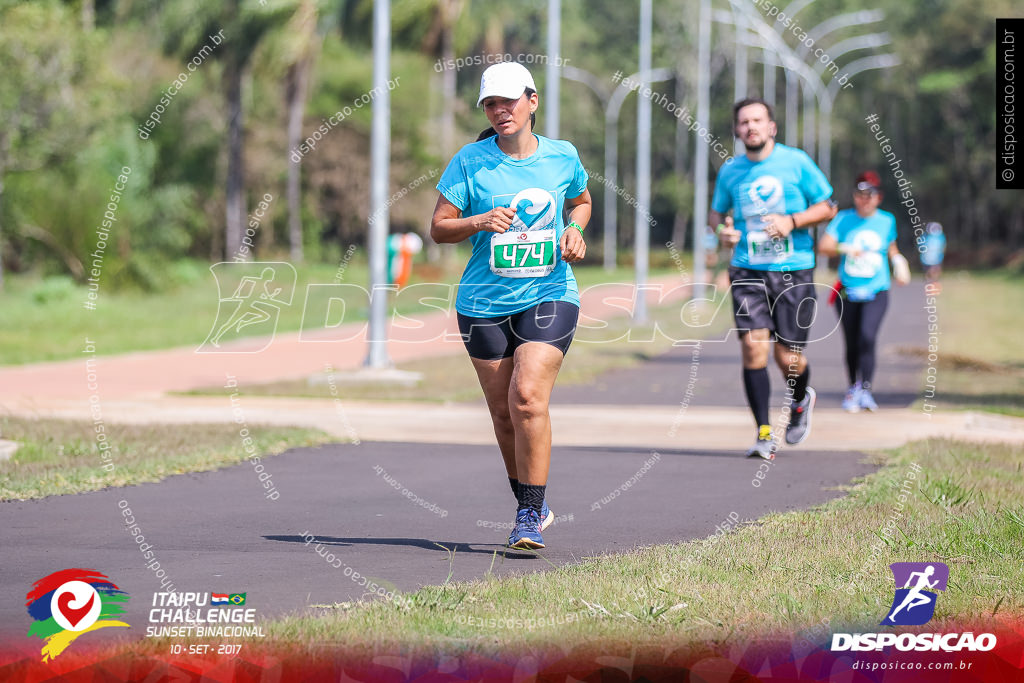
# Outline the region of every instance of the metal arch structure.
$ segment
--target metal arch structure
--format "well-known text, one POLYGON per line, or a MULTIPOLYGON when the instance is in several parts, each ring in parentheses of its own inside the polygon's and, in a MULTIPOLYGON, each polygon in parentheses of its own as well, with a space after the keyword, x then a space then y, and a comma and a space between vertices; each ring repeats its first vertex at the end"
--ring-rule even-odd
MULTIPOLYGON (((859 35, 837 42, 824 53, 833 63, 842 56, 853 51, 882 47, 891 44, 891 36, 886 32, 859 35)), ((820 59, 815 61, 814 68, 821 76, 828 67, 820 59)))
MULTIPOLYGON (((901 62, 898 56, 894 54, 885 54, 881 55, 874 55, 855 60, 847 64, 845 68, 844 73, 850 78, 857 74, 867 70, 889 68, 899 65, 901 62)), ((829 83, 828 90, 830 98, 834 100, 835 96, 841 87, 836 79, 829 83)))
POLYGON ((614 90, 609 90, 600 79, 589 72, 569 65, 562 65, 562 76, 567 79, 584 84, 597 96, 605 111, 605 155, 603 193, 604 233, 603 237, 604 259, 604 268, 609 271, 615 268, 617 252, 617 195, 616 191, 618 155, 617 146, 619 116, 626 97, 642 84, 666 81, 674 77, 674 70, 667 68, 655 68, 646 73, 637 72, 624 77, 614 90))
POLYGON ((834 16, 825 20, 808 31, 807 36, 811 43, 811 47, 802 41, 796 49, 799 56, 803 59, 817 42, 834 31, 853 26, 881 22, 885 16, 883 10, 861 10, 834 16))

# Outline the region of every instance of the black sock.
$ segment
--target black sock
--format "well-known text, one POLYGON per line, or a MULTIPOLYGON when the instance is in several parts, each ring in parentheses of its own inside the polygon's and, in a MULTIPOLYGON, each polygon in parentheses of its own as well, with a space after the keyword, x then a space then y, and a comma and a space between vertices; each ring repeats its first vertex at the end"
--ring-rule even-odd
POLYGON ((538 514, 540 514, 546 491, 546 485, 535 485, 519 483, 518 509, 533 508, 538 514))
POLYGON ((519 490, 519 482, 517 479, 509 477, 508 479, 512 490, 514 495, 518 502, 519 490))
POLYGON ((743 368, 743 378, 746 395, 750 408, 759 427, 763 425, 769 425, 770 381, 767 367, 755 369, 743 368))
POLYGON ((792 402, 797 403, 804 400, 809 380, 809 375, 810 369, 808 364, 803 372, 794 378, 792 402))

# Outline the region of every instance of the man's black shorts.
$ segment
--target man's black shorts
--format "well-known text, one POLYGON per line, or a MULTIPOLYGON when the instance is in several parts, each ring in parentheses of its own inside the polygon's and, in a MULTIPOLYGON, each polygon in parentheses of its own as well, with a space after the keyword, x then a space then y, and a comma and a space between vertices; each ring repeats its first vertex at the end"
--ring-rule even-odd
POLYGON ((494 317, 471 317, 458 313, 457 318, 464 343, 471 357, 484 360, 498 360, 513 356, 517 347, 527 342, 542 342, 556 347, 565 355, 573 338, 580 309, 574 304, 562 301, 544 301, 526 310, 511 315, 494 317))
POLYGON ((813 268, 786 272, 755 270, 730 266, 729 270, 735 322, 741 336, 754 329, 769 329, 773 334, 773 338, 791 349, 800 350, 805 346, 817 311, 816 290, 813 279, 813 268))

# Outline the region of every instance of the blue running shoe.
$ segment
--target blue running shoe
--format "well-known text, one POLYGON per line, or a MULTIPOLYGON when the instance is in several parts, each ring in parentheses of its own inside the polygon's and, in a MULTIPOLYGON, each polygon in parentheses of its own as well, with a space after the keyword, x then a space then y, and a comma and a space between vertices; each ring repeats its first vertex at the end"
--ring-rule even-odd
POLYGON ((540 531, 543 531, 552 524, 555 519, 555 517, 549 508, 545 498, 542 504, 540 516, 541 521, 540 526, 540 531))
POLYGON ((878 409, 878 405, 872 395, 870 390, 866 388, 862 388, 859 400, 859 404, 862 409, 873 412, 878 409))
POLYGON ((858 382, 850 387, 842 403, 843 410, 850 413, 858 413, 861 409, 861 395, 863 391, 861 384, 858 382))
POLYGON ((519 549, 541 549, 545 547, 540 531, 540 518, 537 512, 531 508, 518 509, 514 528, 508 539, 508 547, 519 549))

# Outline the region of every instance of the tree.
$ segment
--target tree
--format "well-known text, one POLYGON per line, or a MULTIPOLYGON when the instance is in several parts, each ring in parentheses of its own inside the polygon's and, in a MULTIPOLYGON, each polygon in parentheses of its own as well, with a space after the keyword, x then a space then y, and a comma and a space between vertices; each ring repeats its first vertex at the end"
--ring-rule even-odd
POLYGON ((0 81, 0 178, 0 289, 3 289, 4 225, 4 187, 8 174, 28 172, 42 168, 53 155, 69 149, 73 142, 83 138, 82 117, 75 117, 75 90, 85 76, 88 62, 73 25, 63 7, 50 1, 9 6, 0 11, 0 60, 4 65, 4 74, 0 81))
POLYGON ((294 12, 294 2, 268 2, 264 0, 226 0, 221 8, 201 0, 181 0, 165 4, 165 44, 174 52, 190 60, 215 42, 215 36, 223 36, 223 42, 209 52, 210 58, 223 62, 222 92, 225 99, 227 119, 227 166, 225 186, 225 257, 229 258, 238 252, 242 242, 246 214, 244 191, 244 133, 243 86, 252 57, 272 28, 294 12))

